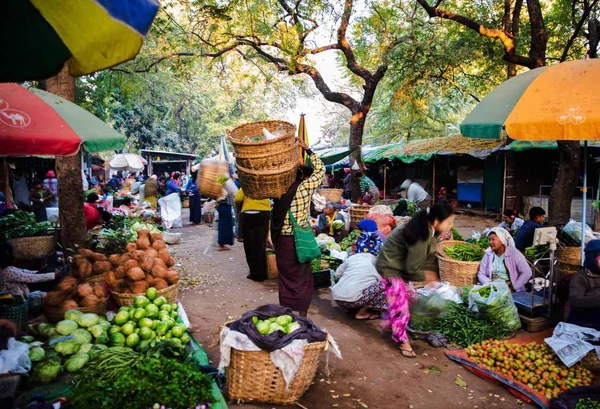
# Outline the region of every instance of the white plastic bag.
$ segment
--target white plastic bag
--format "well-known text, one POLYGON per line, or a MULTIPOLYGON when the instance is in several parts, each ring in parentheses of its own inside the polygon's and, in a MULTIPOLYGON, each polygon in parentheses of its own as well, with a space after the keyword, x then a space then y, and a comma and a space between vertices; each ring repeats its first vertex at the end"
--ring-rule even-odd
POLYGON ((316 192, 315 192, 312 197, 312 201, 314 205, 315 211, 319 212, 323 211, 326 205, 326 200, 323 196, 316 192))
MULTIPOLYGON (((563 232, 567 234, 579 243, 581 240, 582 235, 581 230, 581 222, 573 219, 569 219, 571 220, 563 227, 563 232)), ((586 245, 590 241, 596 238, 594 235, 593 230, 586 223, 585 240, 586 245)))
POLYGON ((29 347, 27 344, 17 341, 13 338, 8 339, 7 350, 0 350, 0 374, 13 373, 27 374, 31 369, 31 361, 29 357, 29 347))
POLYGON ((436 294, 440 296, 440 298, 448 301, 452 301, 458 304, 462 304, 461 290, 457 287, 452 285, 447 282, 439 282, 435 281, 428 284, 424 287, 420 289, 416 290, 416 292, 424 296, 428 297, 436 294))
POLYGON ((231 179, 228 179, 224 186, 225 189, 227 193, 233 196, 237 195, 238 189, 234 181, 230 178, 231 179))
POLYGON ((469 293, 469 310, 476 312, 490 321, 503 325, 510 330, 515 330, 521 327, 520 319, 509 288, 505 281, 494 281, 481 285, 474 286, 469 293), (485 292, 489 287, 489 296, 484 296, 481 292, 485 292))
POLYGON ((158 200, 161 210, 161 217, 164 225, 166 229, 177 228, 183 227, 181 216, 181 209, 182 209, 180 196, 176 192, 169 195, 158 200))

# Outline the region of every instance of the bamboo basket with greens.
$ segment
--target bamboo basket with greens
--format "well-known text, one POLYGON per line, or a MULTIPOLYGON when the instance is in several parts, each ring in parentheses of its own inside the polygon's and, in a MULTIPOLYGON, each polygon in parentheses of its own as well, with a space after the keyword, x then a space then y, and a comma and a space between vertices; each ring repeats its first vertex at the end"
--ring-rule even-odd
POLYGON ((448 282, 452 285, 457 286, 465 286, 477 284, 477 276, 481 259, 483 258, 484 252, 480 247, 463 241, 451 240, 447 240, 439 243, 436 248, 436 253, 438 260, 440 280, 448 282))

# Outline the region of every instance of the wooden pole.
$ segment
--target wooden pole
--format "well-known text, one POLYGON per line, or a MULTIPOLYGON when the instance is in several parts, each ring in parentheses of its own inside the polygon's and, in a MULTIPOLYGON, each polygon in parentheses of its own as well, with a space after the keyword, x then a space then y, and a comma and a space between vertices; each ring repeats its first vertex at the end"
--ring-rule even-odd
POLYGON ((384 187, 383 198, 385 201, 386 197, 387 179, 387 165, 388 164, 384 163, 384 187))
POLYGON ((505 152, 504 155, 504 168, 503 187, 502 206, 502 213, 503 215, 506 205, 506 189, 507 169, 507 157, 505 152))
POLYGON ((436 163, 435 159, 432 159, 432 168, 433 166, 432 175, 432 204, 435 204, 436 198, 436 183, 435 185, 436 177, 436 163))

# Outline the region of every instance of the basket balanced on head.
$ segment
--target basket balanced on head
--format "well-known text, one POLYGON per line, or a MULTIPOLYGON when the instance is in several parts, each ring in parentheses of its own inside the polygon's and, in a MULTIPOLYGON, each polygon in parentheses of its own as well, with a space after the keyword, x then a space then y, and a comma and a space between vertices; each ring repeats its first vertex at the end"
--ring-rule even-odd
POLYGON ((229 175, 229 163, 225 161, 220 161, 212 159, 205 159, 201 161, 196 183, 201 194, 213 199, 217 199, 225 195, 225 190, 223 186, 219 181, 219 179, 225 177, 226 179, 229 175))
POLYGON ((280 198, 289 188, 296 178, 296 173, 299 162, 299 152, 295 137, 296 127, 289 123, 281 121, 263 121, 242 125, 229 132, 229 138, 234 148, 239 178, 245 195, 254 199, 280 198), (277 137, 268 140, 263 137, 264 129, 277 137))

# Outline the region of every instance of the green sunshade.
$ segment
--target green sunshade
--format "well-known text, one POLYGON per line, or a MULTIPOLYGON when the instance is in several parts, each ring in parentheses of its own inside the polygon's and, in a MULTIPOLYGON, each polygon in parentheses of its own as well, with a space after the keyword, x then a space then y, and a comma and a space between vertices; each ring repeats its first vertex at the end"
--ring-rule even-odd
POLYGON ((348 156, 358 148, 356 147, 355 147, 348 150, 342 152, 324 156, 320 158, 322 162, 326 165, 332 165, 348 156))

